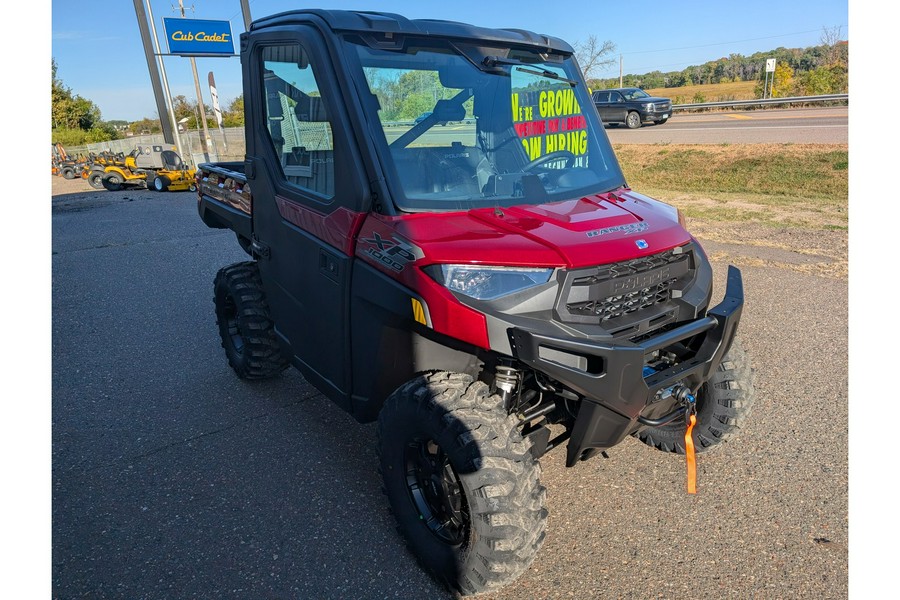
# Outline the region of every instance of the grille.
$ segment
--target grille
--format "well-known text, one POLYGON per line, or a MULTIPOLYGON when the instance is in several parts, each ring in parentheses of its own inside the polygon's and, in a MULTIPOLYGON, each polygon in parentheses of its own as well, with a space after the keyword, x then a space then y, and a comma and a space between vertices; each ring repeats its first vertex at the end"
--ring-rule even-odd
POLYGON ((656 108, 657 112, 667 111, 671 108, 671 104, 668 102, 664 102, 666 103, 660 103, 656 105, 656 108))
POLYGON ((661 283, 634 291, 593 301, 569 304, 565 305, 571 314, 578 315, 599 317, 602 322, 635 312, 641 309, 648 308, 660 303, 666 302, 669 298, 669 291, 676 279, 672 278, 661 283))
POLYGON ((674 297, 680 296, 683 289, 693 278, 692 249, 690 245, 661 253, 637 259, 570 272, 566 276, 557 310, 562 321, 599 324, 609 331, 617 330, 647 320, 639 329, 654 327, 661 311, 665 312, 665 306, 674 297))

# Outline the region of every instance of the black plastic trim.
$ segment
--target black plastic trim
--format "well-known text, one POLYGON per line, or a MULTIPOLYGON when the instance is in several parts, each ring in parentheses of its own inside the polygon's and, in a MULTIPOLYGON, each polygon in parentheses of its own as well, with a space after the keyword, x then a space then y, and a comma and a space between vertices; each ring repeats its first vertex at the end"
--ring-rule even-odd
POLYGON ((639 419, 657 391, 683 381, 694 390, 711 376, 732 343, 741 314, 744 297, 740 270, 730 265, 725 299, 703 317, 637 343, 619 341, 602 343, 551 337, 512 327, 509 332, 514 354, 522 362, 554 379, 584 397, 568 448, 567 465, 572 466, 587 448, 610 448, 641 425, 639 419), (689 340, 698 348, 692 357, 647 378, 643 376, 645 356, 655 351, 689 340), (600 372, 589 372, 542 358, 540 351, 541 347, 554 349, 587 357, 589 363, 604 365, 600 372))
POLYGON ((252 219, 250 215, 244 212, 240 211, 206 195, 202 195, 198 205, 198 211, 202 221, 210 228, 225 229, 231 229, 240 235, 250 239, 252 232, 252 219))

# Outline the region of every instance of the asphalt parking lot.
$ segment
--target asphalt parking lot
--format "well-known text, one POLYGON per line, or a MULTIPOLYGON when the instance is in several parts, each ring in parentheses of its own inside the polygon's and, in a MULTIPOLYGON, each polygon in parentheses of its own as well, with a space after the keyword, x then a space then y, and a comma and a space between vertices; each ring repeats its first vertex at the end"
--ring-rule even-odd
MULTIPOLYGON (((238 380, 227 365, 219 341, 212 304, 212 280, 220 266, 247 259, 230 232, 207 229, 197 217, 193 193, 96 192, 80 181, 53 183, 52 414, 52 590, 54 598, 451 598, 421 571, 395 531, 376 469, 374 425, 360 425, 323 397, 293 369, 272 381, 249 383, 238 380)), ((735 246, 712 241, 706 246, 716 264, 716 300, 723 289, 725 264, 715 257, 735 258, 742 268, 747 298, 740 334, 755 366, 757 399, 749 424, 738 438, 699 459, 698 495, 684 494, 684 461, 629 439, 602 457, 565 470, 562 450, 542 458, 550 514, 547 538, 534 564, 517 583, 491 598, 846 598, 848 594, 847 278, 793 266, 817 260, 814 248, 735 246)))

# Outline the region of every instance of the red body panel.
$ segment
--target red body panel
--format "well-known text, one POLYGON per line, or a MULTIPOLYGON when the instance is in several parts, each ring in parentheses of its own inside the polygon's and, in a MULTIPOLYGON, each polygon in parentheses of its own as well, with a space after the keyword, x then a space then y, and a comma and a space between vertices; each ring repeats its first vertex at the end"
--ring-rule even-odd
POLYGON ((428 305, 434 330, 485 348, 489 348, 484 316, 458 303, 450 293, 418 268, 439 263, 579 268, 622 261, 659 253, 690 241, 692 237, 673 219, 674 211, 668 213, 638 194, 623 189, 613 193, 539 205, 522 205, 499 209, 485 208, 449 213, 421 213, 396 217, 369 215, 359 233, 356 256, 382 270, 420 294, 428 305))
POLYGON ((360 213, 341 207, 326 215, 318 212, 281 196, 276 196, 279 212, 284 219, 331 245, 340 249, 348 256, 353 256, 357 233, 364 219, 366 213, 360 213))

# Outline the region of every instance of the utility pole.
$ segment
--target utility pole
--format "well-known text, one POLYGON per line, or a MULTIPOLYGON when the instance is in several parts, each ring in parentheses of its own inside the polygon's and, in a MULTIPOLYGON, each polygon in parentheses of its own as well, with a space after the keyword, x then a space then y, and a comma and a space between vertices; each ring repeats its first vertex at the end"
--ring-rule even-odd
POLYGON ((623 88, 623 64, 622 55, 620 52, 619 68, 620 66, 619 83, 619 88, 623 88))
MULTIPOLYGON (((185 156, 184 150, 179 133, 168 83, 163 58, 161 54, 150 0, 146 0, 147 4, 147 11, 151 28, 155 51, 159 62, 159 68, 162 80, 164 97, 171 126, 179 156, 184 162, 190 158, 185 156)), ((165 143, 171 143, 167 137, 165 143)))
POLYGON ((249 31, 252 22, 249 5, 249 0, 241 0, 241 7, 243 16, 245 31, 249 31))
MULTIPOLYGON (((190 59, 197 97, 198 101, 198 105, 202 121, 203 136, 201 138, 201 146, 205 162, 209 162, 209 147, 211 140, 208 129, 205 110, 195 58, 191 55, 190 59)), ((179 6, 182 18, 186 18, 183 0, 179 0, 179 6)))
POLYGON ((144 10, 143 0, 134 0, 134 6, 151 80, 151 84, 155 98, 163 136, 166 143, 173 143, 173 130, 169 120, 164 117, 168 113, 160 80, 160 76, 151 43, 150 34, 147 25, 147 16, 144 10))

